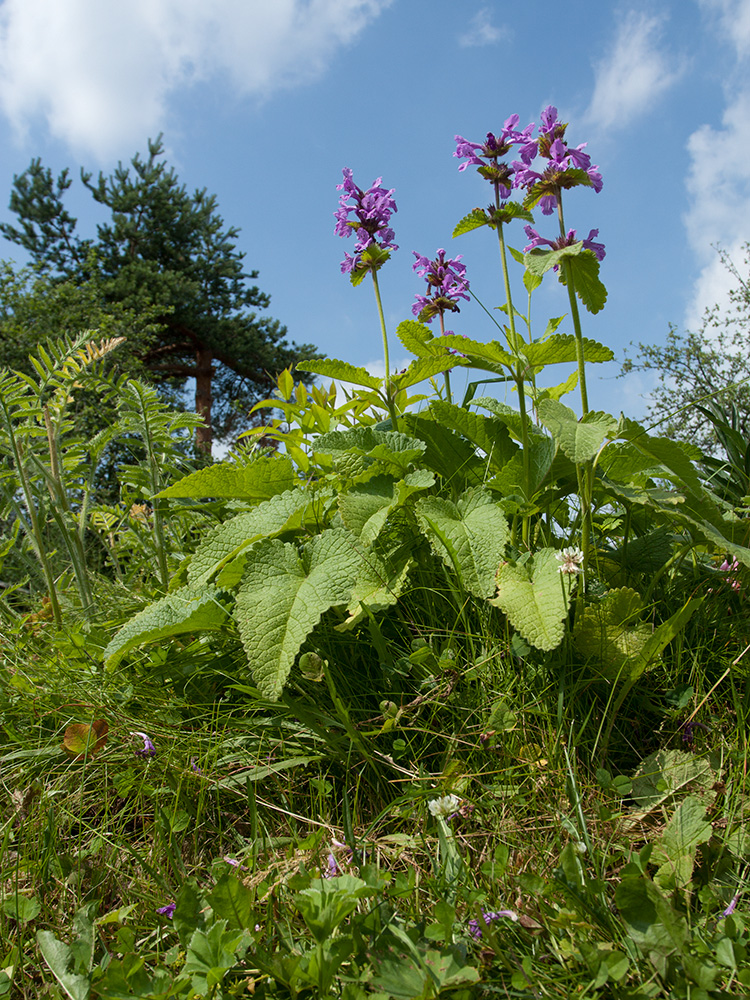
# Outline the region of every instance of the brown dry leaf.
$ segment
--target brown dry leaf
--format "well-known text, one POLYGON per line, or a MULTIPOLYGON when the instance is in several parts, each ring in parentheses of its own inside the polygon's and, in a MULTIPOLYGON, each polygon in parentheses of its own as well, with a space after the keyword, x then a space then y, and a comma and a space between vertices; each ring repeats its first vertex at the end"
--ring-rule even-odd
POLYGON ((99 718, 91 724, 75 723, 68 726, 65 731, 62 749, 77 760, 83 758, 87 752, 92 754, 98 752, 107 742, 109 727, 107 721, 99 718))

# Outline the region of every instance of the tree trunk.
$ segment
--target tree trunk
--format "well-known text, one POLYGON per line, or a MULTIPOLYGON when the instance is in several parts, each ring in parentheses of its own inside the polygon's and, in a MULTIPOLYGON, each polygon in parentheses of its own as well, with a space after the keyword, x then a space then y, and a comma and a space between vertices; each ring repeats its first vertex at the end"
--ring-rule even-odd
POLYGON ((196 354, 196 376, 195 407, 196 413, 204 418, 205 424, 196 429, 196 449, 210 458, 212 445, 212 427, 211 422, 213 361, 213 351, 208 347, 198 347, 196 354))

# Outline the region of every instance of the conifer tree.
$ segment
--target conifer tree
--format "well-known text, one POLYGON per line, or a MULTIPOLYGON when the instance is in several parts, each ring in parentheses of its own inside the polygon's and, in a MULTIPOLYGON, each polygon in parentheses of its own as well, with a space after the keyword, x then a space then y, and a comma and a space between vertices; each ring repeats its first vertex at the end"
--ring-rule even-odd
POLYGON ((53 279, 84 284, 95 276, 104 302, 159 318, 155 334, 152 325, 134 333, 129 348, 156 382, 184 388, 189 379, 195 379, 195 408, 206 420, 197 437, 198 448, 210 453, 212 438, 228 438, 246 424, 249 408, 275 384, 272 377, 299 358, 317 355, 314 346, 290 344, 279 321, 258 312, 267 308, 271 299, 253 283, 259 272, 244 270, 244 254, 237 249, 238 229, 226 226, 218 212, 216 197, 203 189, 190 194, 164 159, 162 137, 148 143, 148 157, 135 156, 127 166, 120 163, 112 175, 81 173, 81 179, 95 201, 107 210, 109 219, 97 226, 96 238, 81 238, 77 231, 77 221, 67 210, 63 199, 72 182, 66 169, 57 178, 35 158, 23 174, 15 176, 9 206, 18 219, 18 225, 0 224, 0 231, 9 240, 25 248, 37 268, 53 279))

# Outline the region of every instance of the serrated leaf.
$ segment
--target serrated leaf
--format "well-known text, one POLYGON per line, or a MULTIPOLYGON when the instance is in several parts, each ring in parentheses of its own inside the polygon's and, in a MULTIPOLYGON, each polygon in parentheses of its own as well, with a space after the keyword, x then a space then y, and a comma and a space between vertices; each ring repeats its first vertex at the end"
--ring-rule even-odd
POLYGON ((497 596, 489 602, 500 608, 507 616, 511 624, 530 644, 543 651, 549 651, 558 647, 564 636, 572 589, 567 578, 560 573, 560 563, 555 549, 545 548, 536 552, 530 560, 522 565, 506 563, 500 565, 497 576, 497 596))
POLYGON ((217 587, 200 584, 189 585, 162 598, 134 616, 117 633, 103 652, 106 667, 113 668, 129 650, 143 644, 189 632, 220 628, 227 621, 227 613, 219 602, 221 594, 217 587))
POLYGON ((262 537, 272 537, 301 523, 303 514, 309 506, 322 498, 311 495, 309 491, 298 489, 280 494, 258 505, 252 510, 234 517, 213 529, 198 546, 188 567, 188 581, 192 584, 207 580, 229 562, 235 559, 262 537))
MULTIPOLYGON (((529 468, 530 482, 528 486, 531 495, 535 494, 544 483, 552 467, 556 452, 556 446, 553 438, 533 436, 529 446, 529 468)), ((522 453, 520 449, 499 471, 494 477, 486 482, 487 487, 506 496, 525 492, 525 472, 522 453)))
POLYGON ((607 292, 606 288, 599 278, 600 262, 592 251, 588 249, 582 251, 579 255, 567 258, 560 268, 560 282, 567 285, 568 275, 572 275, 576 293, 590 313, 596 314, 603 308, 607 300, 607 292))
POLYGON ((431 405, 431 410, 438 422, 458 431, 484 451, 493 466, 500 468, 513 457, 518 447, 512 442, 506 425, 500 421, 477 414, 463 407, 441 401, 434 401, 431 405))
POLYGON ((259 502, 286 491, 293 487, 297 480, 291 460, 286 456, 262 457, 247 466, 239 466, 231 462, 218 463, 192 473, 155 496, 162 498, 204 498, 208 497, 249 500, 259 502))
POLYGON ((395 333, 405 348, 418 357, 442 356, 447 351, 441 337, 435 337, 428 326, 415 320, 408 320, 400 323, 395 333))
POLYGON ((558 401, 551 399, 540 400, 538 409, 539 419, 551 433, 561 449, 573 462, 577 464, 593 459, 605 439, 616 432, 618 424, 614 418, 607 414, 592 411, 579 420, 574 411, 558 401))
POLYGON ((434 483, 434 475, 428 470, 418 470, 397 483, 388 477, 379 476, 342 494, 339 498, 339 511, 346 528, 356 535, 365 546, 369 546, 379 534, 390 512, 398 506, 403 505, 412 493, 431 487, 434 483))
POLYGON ((455 237, 471 231, 489 223, 489 218, 485 210, 479 208, 475 208, 460 220, 455 227, 451 236, 455 237))
POLYGON ((495 575, 503 557, 509 536, 508 526, 504 515, 491 493, 481 488, 474 488, 463 494, 455 504, 450 500, 434 497, 420 499, 416 505, 417 519, 432 548, 457 575, 463 587, 478 597, 488 597, 495 592, 495 575))
POLYGON ((482 368, 501 374, 505 373, 509 368, 514 368, 517 359, 496 341, 484 342, 476 341, 466 337, 453 334, 441 338, 446 347, 452 348, 471 361, 473 367, 482 368))
POLYGON ((681 791, 689 787, 700 787, 707 792, 716 781, 717 774, 712 761, 708 758, 676 750, 659 750, 645 758, 638 768, 632 780, 631 796, 643 812, 648 812, 672 799, 681 791))
POLYGON ((63 741, 63 749, 69 754, 79 759, 89 754, 96 753, 106 745, 108 736, 109 726, 105 719, 93 720, 91 725, 79 723, 70 724, 65 731, 63 741))
POLYGON ((302 559, 294 546, 277 540, 262 540, 248 554, 245 575, 238 593, 234 614, 255 682, 265 697, 275 701, 279 697, 300 647, 325 612, 333 606, 348 602, 362 559, 357 539, 343 528, 325 531, 308 542, 302 559))
POLYGON ((652 632, 651 625, 642 621, 643 603, 639 594, 634 589, 624 587, 609 592, 604 598, 586 607, 583 614, 576 624, 574 635, 575 646, 586 659, 597 661, 601 666, 603 676, 611 680, 628 679, 630 674, 626 667, 636 662, 652 632))
POLYGON ((296 368, 301 371, 305 371, 334 378, 340 381, 344 381, 371 389, 380 389, 384 384, 384 379, 371 375, 367 370, 336 359, 316 359, 297 362, 296 368))
MULTIPOLYGON (((520 351, 534 368, 550 364, 577 362, 576 337, 571 334, 552 334, 543 340, 524 345, 520 351)), ((611 349, 593 340, 582 338, 584 358, 588 362, 605 362, 614 359, 614 354, 611 349)))
POLYGON ((439 357, 423 357, 411 362, 405 372, 393 376, 391 380, 392 385, 399 391, 410 387, 435 375, 453 368, 467 365, 466 359, 446 353, 439 357))
POLYGON ((659 842, 655 845, 651 860, 661 865, 654 876, 654 882, 664 890, 685 889, 691 880, 698 846, 708 841, 713 834, 713 828, 706 816, 706 802, 695 796, 688 796, 679 805, 669 821, 659 842))
POLYGON ((401 425, 426 445, 421 463, 441 476, 448 482, 457 487, 462 483, 473 486, 483 481, 485 463, 476 455, 476 451, 463 437, 432 419, 407 413, 399 418, 401 425))
POLYGON ((372 427, 356 427, 344 430, 331 432, 318 436, 314 446, 316 455, 331 455, 336 467, 342 471, 347 467, 341 463, 350 455, 357 459, 350 473, 378 462, 382 463, 380 470, 375 469, 374 474, 380 471, 394 471, 400 475, 405 475, 410 464, 420 459, 425 450, 424 442, 400 432, 380 430, 372 427))
POLYGON ((365 554, 352 590, 350 601, 347 609, 348 617, 344 622, 336 625, 337 631, 348 631, 364 617, 366 608, 370 613, 382 610, 395 604, 403 591, 412 562, 408 555, 401 555, 400 560, 391 553, 383 556, 371 548, 365 554))
POLYGON ((240 880, 227 871, 218 881, 212 890, 207 894, 207 899, 217 917, 227 921, 229 927, 236 929, 252 929, 256 922, 254 915, 254 893, 240 880))
POLYGON ((583 249, 582 240, 578 242, 555 250, 549 249, 534 248, 526 254, 525 264, 528 271, 537 275, 543 275, 549 270, 560 266, 561 260, 579 255, 583 249))

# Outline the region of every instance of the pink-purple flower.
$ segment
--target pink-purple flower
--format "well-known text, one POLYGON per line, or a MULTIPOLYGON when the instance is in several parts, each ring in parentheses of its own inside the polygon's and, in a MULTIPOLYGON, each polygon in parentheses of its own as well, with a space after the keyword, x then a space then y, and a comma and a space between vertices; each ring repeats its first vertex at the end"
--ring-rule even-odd
POLYGON ((468 161, 459 165, 459 172, 471 165, 476 166, 480 174, 494 185, 500 198, 507 199, 516 183, 513 176, 515 168, 499 160, 511 150, 514 145, 521 144, 524 149, 531 140, 534 124, 530 123, 523 130, 518 130, 519 114, 514 114, 506 120, 500 134, 487 133, 484 143, 472 143, 459 135, 455 135, 456 149, 453 156, 468 161))
MULTIPOLYGON (((484 922, 487 926, 496 921, 504 918, 509 919, 514 922, 518 921, 518 916, 515 912, 510 910, 492 911, 486 911, 482 910, 482 915, 484 922)), ((482 928, 478 920, 472 918, 468 925, 469 932, 474 939, 479 940, 483 937, 482 928)))
POLYGON ((145 732, 135 731, 130 733, 131 735, 140 737, 143 741, 143 747, 135 750, 136 755, 143 758, 149 758, 156 755, 156 750, 153 742, 145 732))
POLYGON ((416 260, 412 268, 417 274, 425 278, 428 287, 426 295, 417 295, 412 313, 428 324, 435 315, 444 316, 445 312, 459 312, 458 299, 469 301, 469 283, 466 277, 466 267, 461 262, 461 255, 454 259, 447 258, 445 249, 438 249, 436 258, 431 260, 415 251, 413 252, 416 260))
POLYGON ((164 906, 157 908, 156 912, 164 916, 168 919, 172 919, 176 908, 176 904, 174 902, 170 902, 164 906))
MULTIPOLYGON (((552 240, 542 237, 531 225, 525 225, 524 230, 530 241, 524 248, 524 254, 531 250, 546 245, 555 251, 579 242, 575 229, 568 230, 566 236, 552 240)), ((599 229, 591 229, 587 238, 582 238, 583 248, 591 250, 600 262, 606 255, 604 244, 599 242, 595 242, 593 238, 599 235, 599 229)))
POLYGON ((564 140, 567 123, 558 122, 556 107, 548 106, 542 113, 542 121, 536 139, 527 141, 520 149, 521 160, 513 162, 516 186, 526 187, 529 192, 525 202, 526 208, 539 204, 544 214, 551 214, 556 207, 559 194, 561 190, 583 185, 592 187, 597 193, 601 191, 603 182, 597 165, 592 165, 590 156, 585 151, 586 143, 571 148, 564 140), (550 162, 541 172, 531 168, 531 163, 537 154, 550 162))
POLYGON ((342 273, 352 273, 361 263, 361 254, 370 247, 376 246, 385 251, 399 249, 394 240, 396 235, 390 225, 390 216, 398 210, 392 196, 394 191, 381 187, 381 178, 377 178, 368 190, 364 191, 354 183, 352 169, 343 167, 344 181, 336 187, 342 191, 339 201, 339 207, 334 214, 336 219, 335 234, 347 238, 355 232, 357 237, 353 256, 346 253, 341 265, 342 273))

